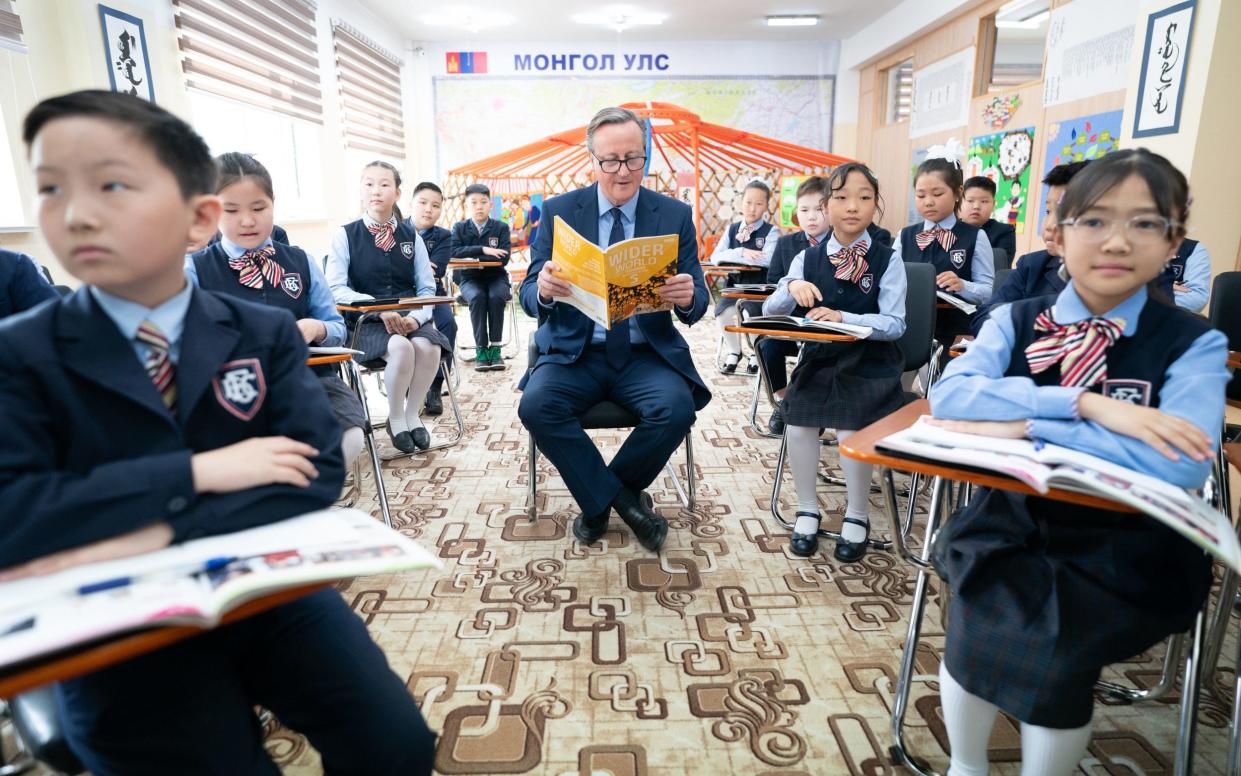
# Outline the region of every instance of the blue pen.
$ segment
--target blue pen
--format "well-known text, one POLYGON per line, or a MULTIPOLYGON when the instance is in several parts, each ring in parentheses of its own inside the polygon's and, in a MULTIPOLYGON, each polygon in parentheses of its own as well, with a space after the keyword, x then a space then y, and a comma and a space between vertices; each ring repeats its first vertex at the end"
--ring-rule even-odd
POLYGON ((78 594, 83 596, 127 586, 132 583, 132 577, 125 576, 88 584, 78 587, 78 594))

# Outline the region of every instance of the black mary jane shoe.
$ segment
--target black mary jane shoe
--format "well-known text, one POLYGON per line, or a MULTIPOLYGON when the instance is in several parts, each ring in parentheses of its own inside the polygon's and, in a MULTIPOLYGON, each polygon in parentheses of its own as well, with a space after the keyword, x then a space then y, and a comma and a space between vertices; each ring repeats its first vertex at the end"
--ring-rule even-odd
MULTIPOLYGON (((803 534, 794 530, 791 535, 790 550, 793 554, 799 557, 812 557, 818 551, 818 539, 817 530, 810 534, 803 534)), ((821 519, 820 515, 810 512, 797 512, 795 517, 806 516, 813 517, 817 520, 821 519)))
POLYGON ((608 526, 609 509, 601 515, 589 518, 583 515, 576 517, 573 523, 572 529, 574 537, 583 545, 590 545, 595 543, 606 533, 608 526))
POLYGON ((733 374, 735 373, 740 362, 740 354, 730 354, 726 355, 724 360, 720 367, 720 371, 726 374, 733 374))
POLYGON ((785 430, 785 422, 782 416, 781 410, 777 407, 772 413, 768 421, 768 429, 771 434, 782 435, 785 430))
POLYGON ((439 386, 433 385, 426 395, 425 400, 424 413, 429 416, 436 417, 443 414, 444 409, 439 386))
POLYGON ((428 430, 424 427, 420 427, 410 432, 414 446, 419 450, 426 450, 430 445, 431 438, 428 430))
POLYGON ((751 355, 748 359, 747 366, 747 372, 750 374, 757 374, 759 370, 758 364, 755 356, 751 355))
POLYGON ((417 450, 413 437, 409 431, 403 431, 391 436, 393 445, 400 451, 404 453, 411 453, 417 450))
POLYGON ((868 521, 846 516, 842 519, 842 523, 849 523, 862 526, 867 530, 866 538, 859 542, 852 542, 842 539, 838 540, 834 553, 834 558, 839 561, 847 563, 857 562, 865 556, 868 545, 869 525, 868 521))

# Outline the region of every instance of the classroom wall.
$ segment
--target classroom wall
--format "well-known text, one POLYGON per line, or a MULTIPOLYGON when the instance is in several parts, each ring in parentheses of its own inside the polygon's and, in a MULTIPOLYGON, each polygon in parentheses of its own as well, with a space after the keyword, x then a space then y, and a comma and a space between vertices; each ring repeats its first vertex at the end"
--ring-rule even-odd
MULTIPOLYGON (((20 53, 0 48, 0 107, 26 219, 24 227, 0 230, 0 247, 26 252, 49 267, 57 283, 77 284, 59 265, 34 227, 32 176, 20 138, 20 122, 25 113, 42 98, 80 88, 109 88, 108 71, 103 60, 103 40, 98 18, 98 3, 93 0, 41 0, 18 3, 28 53, 20 53)), ((337 96, 331 26, 333 19, 342 19, 404 61, 403 80, 406 129, 415 123, 413 82, 410 72, 415 57, 407 42, 353 0, 318 0, 317 25, 319 32, 320 75, 324 99, 324 124, 316 128, 322 158, 308 161, 305 170, 322 176, 323 204, 312 217, 297 219, 281 218, 280 194, 277 190, 276 220, 289 231, 291 239, 315 255, 325 254, 333 228, 358 216, 357 182, 362 154, 345 154, 340 127, 340 108, 337 96)), ((143 20, 157 103, 194 124, 189 95, 183 84, 171 0, 109 0, 107 5, 143 20)), ((417 158, 413 134, 407 131, 407 159, 417 158)), ((236 149, 212 148, 213 154, 236 149)))
MULTIPOLYGON (((1121 147, 1142 145, 1170 156, 1190 177, 1195 199, 1190 235, 1205 242, 1212 254, 1215 273, 1237 266, 1241 224, 1235 213, 1235 181, 1241 173, 1241 157, 1227 147, 1241 118, 1241 108, 1235 97, 1236 77, 1241 71, 1241 50, 1227 43, 1241 35, 1241 4, 1227 0, 1198 0, 1180 133, 1132 141, 1131 129, 1148 12, 1174 4, 1174 0, 1124 0, 1137 19, 1128 88, 1044 108, 1042 80, 970 100, 967 124, 911 139, 908 121, 885 124, 883 70, 913 56, 915 71, 962 50, 978 46, 982 19, 995 12, 1005 0, 958 4, 956 13, 927 28, 919 28, 897 43, 859 63, 853 63, 860 40, 882 45, 873 25, 842 44, 841 84, 848 82, 850 69, 857 74, 857 156, 870 162, 880 180, 886 206, 882 224, 894 232, 905 225, 911 192, 910 176, 913 151, 955 137, 968 147, 971 137, 994 131, 982 119, 982 110, 994 95, 1020 95, 1021 103, 1004 129, 1035 128, 1030 194, 1023 233, 1017 239, 1018 254, 1043 247, 1038 233, 1040 189, 1033 182, 1041 177, 1052 129, 1065 119, 1123 109, 1121 147)), ((1053 7, 1065 6, 1072 0, 1053 0, 1053 7)), ((837 137, 848 133, 837 126, 837 137)))

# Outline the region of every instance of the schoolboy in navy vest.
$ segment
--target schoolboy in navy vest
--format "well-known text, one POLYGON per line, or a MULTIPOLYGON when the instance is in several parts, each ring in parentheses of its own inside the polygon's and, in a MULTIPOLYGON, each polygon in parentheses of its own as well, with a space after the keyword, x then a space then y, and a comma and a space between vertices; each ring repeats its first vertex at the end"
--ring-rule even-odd
MULTIPOLYGON (((434 271, 437 295, 444 295, 446 290, 443 282, 451 256, 451 231, 437 225, 442 212, 443 194, 439 186, 431 182, 417 183, 412 196, 411 215, 406 224, 416 231, 426 247, 429 259, 434 271)), ((438 305, 433 308, 432 318, 437 328, 447 338, 450 350, 455 349, 457 330, 457 325, 451 305, 438 305)), ((438 416, 443 413, 442 392, 443 372, 438 370, 425 398, 425 415, 438 416)))
MULTIPOLYGON (((511 299, 511 283, 505 266, 454 271, 454 279, 469 308, 476 346, 475 369, 479 371, 506 369, 500 352, 506 305, 511 299)), ((451 240, 451 257, 495 261, 507 266, 511 247, 510 229, 505 222, 490 218, 491 202, 490 190, 482 184, 472 184, 465 189, 465 206, 468 217, 453 226, 451 240)))
POLYGON ((1045 248, 1021 256, 1003 283, 996 287, 989 304, 979 306, 970 323, 971 334, 977 336, 992 310, 1001 305, 1022 299, 1058 293, 1064 289, 1068 281, 1061 258, 1055 251, 1056 209, 1070 180, 1088 164, 1088 160, 1054 166, 1041 182, 1048 187, 1041 235, 1045 248))
POLYGON ((1009 261, 1014 259, 1016 248, 1016 228, 1009 223, 996 221, 992 216, 996 202, 996 184, 989 178, 982 176, 975 176, 966 180, 963 186, 963 196, 960 213, 961 220, 983 230, 993 250, 999 249, 1005 251, 1009 261))
MULTIPOLYGON (((790 544, 792 554, 811 558, 818 550, 819 511, 816 490, 820 449, 819 438, 822 428, 833 428, 843 443, 852 433, 901 407, 905 401, 900 381, 905 360, 895 342, 905 332, 905 299, 907 287, 904 265, 889 247, 872 243, 866 228, 875 216, 879 194, 877 179, 865 165, 849 162, 835 168, 828 182, 828 214, 832 228, 828 238, 798 256, 776 292, 764 304, 764 314, 791 314, 810 318, 872 327, 871 337, 851 344, 805 345, 781 407, 798 508, 790 544)), ((835 559, 854 563, 865 555, 869 528, 868 511, 873 466, 841 457, 849 497, 835 559)))
MULTIPOLYGON (((827 216, 827 178, 812 175, 801 182, 796 193, 796 208, 792 219, 800 230, 779 237, 768 271, 766 283, 778 284, 787 275, 792 264, 809 248, 822 243, 830 229, 827 216)), ((771 338, 760 343, 759 349, 773 393, 777 400, 783 399, 788 383, 786 358, 798 356, 798 345, 793 342, 771 338)), ((780 434, 784 433, 784 422, 778 405, 767 422, 771 433, 780 434)))
POLYGON ((1211 280, 1211 259, 1205 247, 1201 242, 1186 238, 1182 242, 1175 256, 1168 261, 1164 271, 1156 281, 1157 287, 1179 307, 1194 312, 1200 312, 1206 306, 1211 280))
MULTIPOLYGON (((363 168, 360 185, 365 210, 363 217, 339 228, 333 236, 325 273, 337 304, 380 298, 436 295, 434 275, 423 241, 402 218, 398 207, 401 179, 398 169, 385 161, 373 161, 363 168)), ((450 347, 446 336, 434 326, 431 307, 421 307, 405 313, 388 310, 360 325, 356 335, 356 347, 363 351, 360 362, 384 360, 384 383, 389 406, 388 429, 393 445, 405 454, 429 448, 432 439, 420 416, 424 398, 440 366, 442 349, 450 347)))
MULTIPOLYGON (((1125 149, 1096 160, 1072 180, 1058 206, 1056 244, 1073 279, 1057 297, 1022 300, 995 310, 971 349, 951 364, 929 394, 936 423, 946 429, 990 436, 1034 439, 1075 448, 1183 488, 1199 488, 1209 473, 1223 418, 1227 339, 1199 318, 1148 294, 1147 289, 1183 237, 1187 186, 1184 176, 1163 158, 1142 149, 1125 149)), ((953 594, 939 679, 954 774, 987 773, 987 742, 999 710, 1020 720, 1024 773, 1065 774, 1075 772, 1089 744, 1094 685, 1105 665, 1124 660, 1191 626, 1211 587, 1211 559, 1192 543, 1148 517, 983 488, 942 529, 934 552, 953 594)))
MULTIPOLYGON (((738 283, 763 283, 780 234, 767 219, 770 204, 771 190, 762 180, 751 180, 743 191, 741 207, 742 219, 731 224, 716 244, 709 263, 728 265, 740 264, 756 268, 727 276, 723 286, 730 287, 738 283)), ((715 314, 725 345, 722 372, 731 373, 735 371, 741 356, 741 335, 724 331, 725 327, 737 325, 738 320, 737 299, 721 298, 716 307, 715 314)), ((757 365, 752 358, 749 367, 751 373, 757 372, 757 365)))
MULTIPOLYGON (((346 329, 321 270, 300 248, 275 241, 272 223, 274 203, 273 181, 265 167, 250 155, 233 152, 216 157, 218 175, 216 193, 221 201, 220 240, 191 256, 186 262, 186 273, 192 282, 208 290, 287 310, 293 315, 305 344, 332 347, 344 345, 346 329)), ((333 366, 314 368, 342 430, 342 455, 346 466, 362 451, 365 416, 358 396, 340 378, 333 366)))
MULTIPOLYGON (((7 432, 0 459, 0 579, 29 573, 33 560, 42 572, 150 551, 184 540, 268 523, 329 506, 340 492, 344 474, 339 446, 340 432, 316 379, 305 366, 306 348, 289 314, 194 288, 183 274, 184 245, 211 237, 221 209, 213 192, 215 169, 205 143, 181 119, 142 99, 106 91, 86 91, 44 100, 25 118, 23 134, 37 176, 39 227, 63 267, 84 283, 79 291, 0 323, 0 424, 7 432)), ((351 766, 363 751, 377 773, 430 773, 434 742, 405 686, 336 591, 327 589, 249 618, 56 686, 65 734, 74 753, 97 776, 168 773, 199 774, 277 772, 265 751, 254 707, 260 704, 308 737, 330 771, 351 766)))
POLYGON ((32 308, 45 300, 57 298, 58 294, 51 284, 44 277, 38 264, 29 256, 21 253, 0 249, 0 319, 32 308))
MULTIPOLYGON (((902 229, 894 249, 899 260, 930 263, 935 267, 937 287, 974 304, 984 304, 991 298, 994 275, 994 262, 990 242, 980 229, 957 218, 962 194, 962 173, 958 162, 948 157, 955 156, 955 150, 947 147, 932 148, 915 173, 914 190, 916 205, 923 219, 902 229)), ((948 348, 956 336, 969 332, 969 316, 955 308, 937 310, 935 338, 943 347, 943 360, 948 359, 948 348)))

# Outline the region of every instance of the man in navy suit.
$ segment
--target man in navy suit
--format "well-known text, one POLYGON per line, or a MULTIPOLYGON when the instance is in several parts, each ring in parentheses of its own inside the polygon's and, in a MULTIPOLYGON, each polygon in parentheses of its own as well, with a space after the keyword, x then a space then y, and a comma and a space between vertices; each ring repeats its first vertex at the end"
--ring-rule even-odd
POLYGON ((597 184, 546 201, 529 271, 519 293, 524 310, 541 321, 535 337, 540 355, 523 381, 519 415, 538 446, 556 466, 582 511, 573 526, 575 537, 585 545, 597 541, 605 532, 613 508, 647 550, 658 551, 666 537, 667 525, 643 490, 656 478, 693 423, 696 413, 710 401, 710 392, 693 365, 687 343, 675 329, 669 311, 637 315, 606 330, 562 300, 571 293, 551 257, 557 215, 586 239, 602 247, 635 237, 675 234, 679 237, 678 271, 658 291, 683 323, 691 326, 705 314, 710 299, 698 260, 696 233, 688 205, 640 186, 646 161, 643 124, 633 112, 619 108, 605 108, 594 116, 586 132, 597 184), (606 464, 580 425, 579 417, 592 406, 608 399, 635 413, 641 420, 611 462, 606 464))

